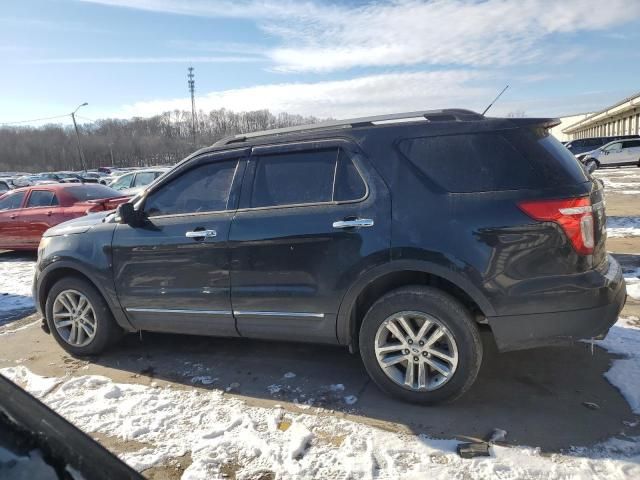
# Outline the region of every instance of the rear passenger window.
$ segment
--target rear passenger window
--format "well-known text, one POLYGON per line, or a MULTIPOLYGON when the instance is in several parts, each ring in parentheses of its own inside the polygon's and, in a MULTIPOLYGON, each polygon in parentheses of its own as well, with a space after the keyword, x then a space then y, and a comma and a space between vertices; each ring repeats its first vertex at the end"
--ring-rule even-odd
POLYGON ((403 140, 399 145, 400 150, 414 165, 434 182, 446 191, 459 193, 506 190, 539 186, 538 176, 527 159, 522 156, 504 137, 498 134, 476 134, 418 138, 403 140))
POLYGON ((362 199, 366 192, 366 186, 349 155, 341 149, 335 148, 323 150, 303 151, 262 156, 258 158, 252 191, 251 208, 276 206, 322 203, 334 201, 346 201, 362 199))
POLYGON ((363 198, 366 193, 366 185, 351 158, 346 153, 341 150, 338 157, 338 161, 337 165, 333 201, 344 201, 357 200, 363 198))
POLYGON ((640 140, 629 140, 631 141, 627 141, 623 142, 623 148, 635 148, 640 147, 640 140))
POLYGON ((31 192, 29 199, 27 203, 27 208, 36 207, 40 207, 53 206, 58 204, 57 199, 54 193, 49 191, 35 190, 31 192))

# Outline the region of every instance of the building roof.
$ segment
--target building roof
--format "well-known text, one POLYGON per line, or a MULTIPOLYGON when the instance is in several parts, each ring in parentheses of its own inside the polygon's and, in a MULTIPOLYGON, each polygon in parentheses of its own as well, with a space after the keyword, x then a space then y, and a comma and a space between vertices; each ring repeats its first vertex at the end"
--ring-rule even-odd
POLYGON ((563 133, 572 133, 585 127, 593 125, 606 118, 612 115, 618 114, 637 107, 640 107, 640 92, 636 92, 635 94, 624 99, 615 104, 608 107, 589 116, 582 120, 571 125, 565 129, 562 129, 563 133))

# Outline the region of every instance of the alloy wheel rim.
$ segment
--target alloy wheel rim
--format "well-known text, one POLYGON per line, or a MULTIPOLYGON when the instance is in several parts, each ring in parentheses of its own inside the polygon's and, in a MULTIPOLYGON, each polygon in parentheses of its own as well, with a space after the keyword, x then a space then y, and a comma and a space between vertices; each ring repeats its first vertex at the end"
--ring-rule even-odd
POLYGON ((95 337, 97 324, 95 312, 90 302, 86 296, 80 292, 75 290, 64 290, 58 294, 53 305, 53 321, 55 329, 61 338, 67 343, 72 346, 79 347, 83 347, 89 344, 95 337))
POLYGON ((382 371, 396 384, 411 391, 432 391, 440 388, 453 378, 459 361, 457 344, 450 330, 436 318, 423 312, 411 311, 402 311, 389 316, 379 327, 374 340, 376 358, 382 371))

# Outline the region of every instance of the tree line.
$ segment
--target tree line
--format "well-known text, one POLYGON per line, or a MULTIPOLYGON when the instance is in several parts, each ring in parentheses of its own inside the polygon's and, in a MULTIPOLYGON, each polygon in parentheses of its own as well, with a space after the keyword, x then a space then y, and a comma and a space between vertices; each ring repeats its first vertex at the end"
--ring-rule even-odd
MULTIPOLYGON (((202 112, 197 113, 195 144, 193 140, 191 112, 176 110, 148 118, 116 119, 104 119, 78 126, 80 131, 80 138, 87 168, 96 168, 101 166, 134 167, 174 164, 198 148, 209 145, 226 136, 260 130, 293 126, 318 122, 317 118, 283 113, 275 115, 267 110, 237 113, 224 109, 202 112)), ((81 164, 73 127, 52 124, 39 127, 0 127, 0 171, 23 171, 30 172, 72 170, 81 170, 81 164)))

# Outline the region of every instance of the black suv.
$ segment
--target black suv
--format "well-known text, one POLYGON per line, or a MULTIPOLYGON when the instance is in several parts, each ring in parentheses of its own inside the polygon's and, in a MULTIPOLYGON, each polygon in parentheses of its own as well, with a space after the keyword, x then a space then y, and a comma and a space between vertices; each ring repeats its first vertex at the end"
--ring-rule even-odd
POLYGON ((556 120, 488 118, 466 110, 454 109, 373 117, 256 133, 228 138, 193 154, 115 213, 96 214, 62 224, 46 232, 40 247, 34 288, 37 304, 46 319, 45 327, 66 351, 76 355, 97 354, 123 333, 144 330, 192 334, 315 342, 342 345, 359 352, 370 375, 383 390, 408 401, 429 403, 458 397, 474 383, 483 357, 479 330, 490 330, 501 352, 605 335, 627 298, 619 264, 607 254, 603 190, 597 181, 590 179, 573 156, 547 132, 556 120))

